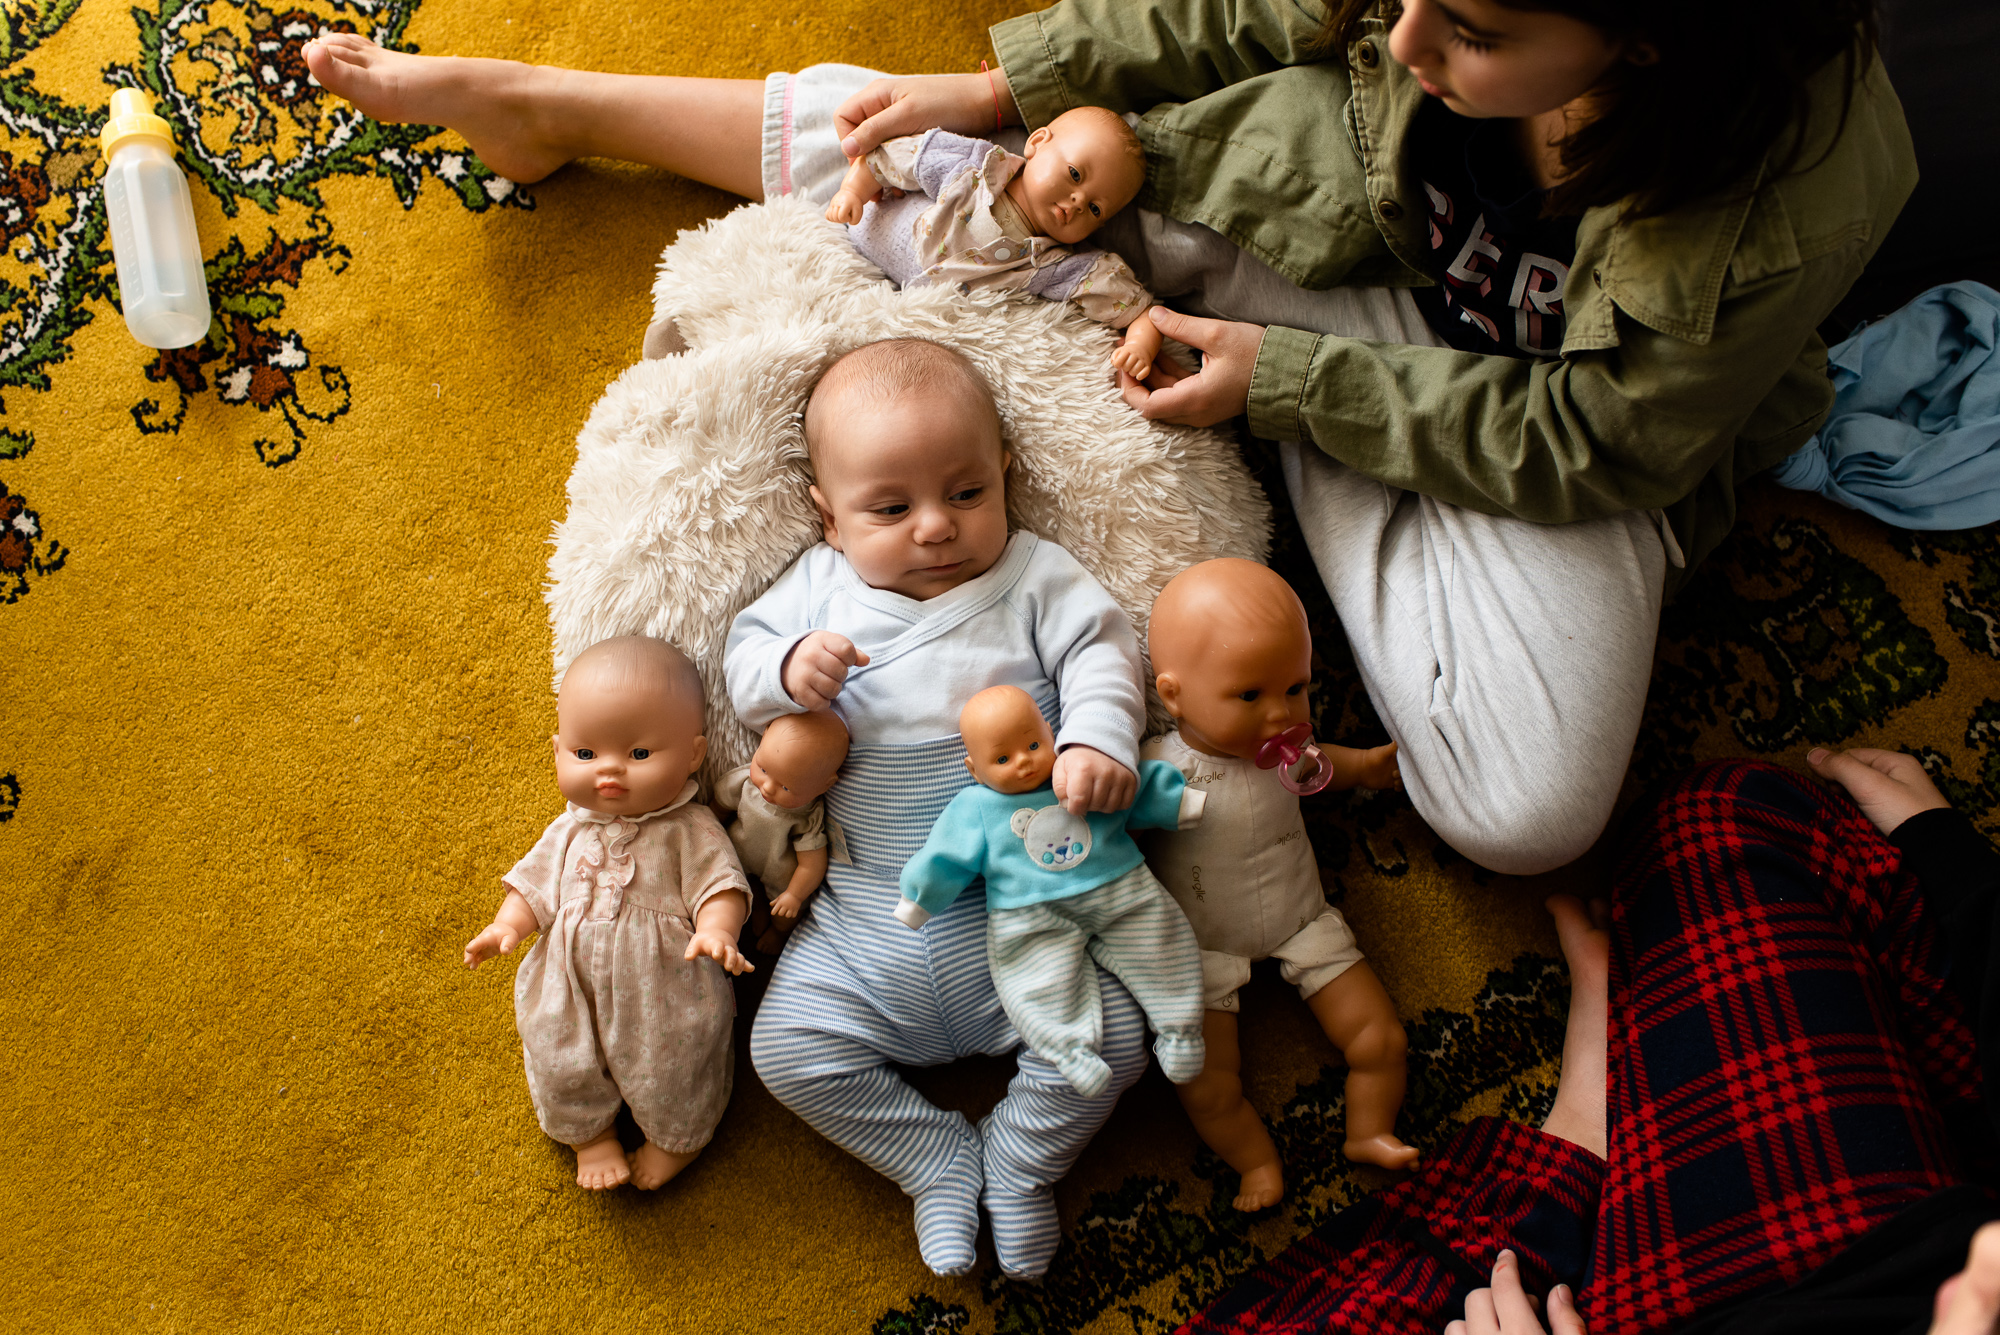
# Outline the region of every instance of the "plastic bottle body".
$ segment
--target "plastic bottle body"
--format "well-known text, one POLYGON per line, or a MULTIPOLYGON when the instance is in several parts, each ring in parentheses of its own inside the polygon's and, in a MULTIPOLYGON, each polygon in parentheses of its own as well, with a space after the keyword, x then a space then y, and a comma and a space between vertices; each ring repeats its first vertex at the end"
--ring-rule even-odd
POLYGON ((188 186, 167 144, 142 137, 122 143, 111 156, 103 183, 123 310, 130 333, 141 343, 156 348, 178 348, 196 343, 206 334, 212 317, 188 186))

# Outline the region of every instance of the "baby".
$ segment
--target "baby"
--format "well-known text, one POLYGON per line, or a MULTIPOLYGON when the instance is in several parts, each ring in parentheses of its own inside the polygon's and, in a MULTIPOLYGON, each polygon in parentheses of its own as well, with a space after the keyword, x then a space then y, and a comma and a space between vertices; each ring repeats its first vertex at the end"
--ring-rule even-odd
MULTIPOLYGON (((1201 1077, 1177 1088, 1200 1136, 1242 1175, 1236 1208, 1256 1211, 1282 1199, 1283 1181, 1278 1151, 1241 1089, 1236 996, 1256 960, 1275 957, 1347 1064, 1345 1157, 1390 1168, 1408 1167, 1418 1154, 1393 1134, 1406 1083, 1406 1038, 1394 1004, 1364 958, 1340 911, 1326 902, 1296 794, 1285 787, 1265 748, 1272 739, 1310 723, 1311 638, 1305 609, 1289 585, 1273 571, 1247 560, 1221 559, 1197 564, 1171 580, 1155 601, 1148 631, 1157 688, 1178 730, 1145 745, 1146 757, 1175 766, 1207 799, 1200 829, 1148 835, 1145 848, 1151 866, 1186 911, 1201 949, 1209 1061, 1201 1077)), ((1335 788, 1399 786, 1395 745, 1363 750, 1328 745, 1317 757, 1335 788)))
POLYGON ((1145 154, 1137 136, 1119 115, 1102 107, 1077 107, 1030 134, 1021 157, 996 145, 939 130, 890 140, 852 164, 825 217, 851 226, 857 247, 901 285, 955 284, 1076 301, 1089 318, 1126 332, 1112 362, 1137 380, 1148 377, 1161 338, 1148 313, 1154 301, 1121 257, 1081 243, 1134 199, 1145 178, 1145 154), (907 202, 877 202, 886 187, 913 193, 907 202))
POLYGON ((1184 1083, 1200 1076, 1204 1063, 1200 952, 1185 915, 1147 868, 1128 828, 1188 829, 1200 822, 1204 798, 1173 767, 1153 761, 1141 765, 1137 800, 1127 811, 1076 816, 1057 803, 1050 787, 1056 742, 1037 704, 1021 689, 1003 684, 976 694, 960 715, 967 767, 977 782, 953 798, 920 851, 903 867, 897 919, 916 929, 945 908, 973 881, 984 876, 989 963, 1001 1002, 1029 1047, 1051 1060, 1079 1092, 1096 1095, 1108 1085, 1112 1073, 1098 1054, 1102 1025, 1094 957, 1126 984, 1157 1034, 1155 1052, 1169 1081, 1184 1083))
POLYGON ((579 1186, 657 1188, 681 1171, 708 1142, 728 1101, 732 1082, 734 997, 728 975, 752 968, 735 946, 750 905, 748 888, 714 813, 696 801, 693 774, 705 756, 702 685, 694 665, 662 640, 628 635, 594 644, 571 663, 562 682, 553 744, 559 788, 570 805, 504 879, 508 892, 493 922, 465 946, 464 961, 472 969, 538 931, 542 934, 515 974, 515 1006, 531 1097, 545 1133, 576 1148, 579 1186), (621 1101, 629 1106, 646 1142, 628 1162, 613 1127, 621 1101))
POLYGON ((957 723, 965 702, 990 685, 1019 685, 1056 724, 1052 793, 1076 815, 1131 806, 1145 715, 1137 636, 1115 601, 1066 551, 1006 525, 1005 477, 1010 463, 989 389, 961 355, 930 342, 903 340, 866 345, 837 361, 814 390, 804 418, 825 542, 807 552, 734 622, 724 663, 733 705, 749 727, 762 729, 782 715, 829 709, 844 721, 853 743, 825 806, 844 831, 850 863, 837 863, 780 957, 753 1026, 751 1053, 758 1073, 780 1102, 912 1195, 922 1258, 941 1275, 969 1271, 984 1203, 1002 1271, 1017 1278, 1042 1275, 1062 1235, 1051 1190, 1146 1064, 1144 1017, 1117 979, 1099 973, 1109 1082, 1098 1095, 1081 1095, 1043 1055, 1023 1046, 995 991, 987 962, 985 906, 964 895, 916 934, 894 921, 902 868, 967 779, 957 723), (895 1065, 935 1065, 973 1054, 1019 1054, 1011 1090, 978 1128, 908 1086, 895 1065))
POLYGON ((759 948, 774 954, 825 876, 832 851, 821 798, 837 777, 850 743, 845 728, 830 712, 781 715, 767 727, 749 764, 731 771, 718 783, 716 802, 737 814, 727 831, 744 868, 763 882, 777 929, 758 940, 759 948))

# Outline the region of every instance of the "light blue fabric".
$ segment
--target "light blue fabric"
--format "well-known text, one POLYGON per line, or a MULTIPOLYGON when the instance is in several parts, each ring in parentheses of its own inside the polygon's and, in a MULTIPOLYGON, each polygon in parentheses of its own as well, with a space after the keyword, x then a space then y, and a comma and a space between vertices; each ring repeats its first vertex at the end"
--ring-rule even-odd
POLYGON ((1931 289, 1892 315, 1864 327, 1829 351, 1829 369, 1836 389, 1832 410, 1820 433, 1781 463, 1772 474, 1781 486, 1817 492, 1895 526, 1910 529, 1965 529, 2000 521, 2000 317, 2000 292, 1976 282, 1958 282, 1931 289))

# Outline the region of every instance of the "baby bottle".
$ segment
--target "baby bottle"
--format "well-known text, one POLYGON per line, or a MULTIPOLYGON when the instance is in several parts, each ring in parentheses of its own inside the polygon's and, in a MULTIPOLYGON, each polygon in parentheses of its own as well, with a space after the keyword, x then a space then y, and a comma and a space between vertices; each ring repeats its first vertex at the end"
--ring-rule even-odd
POLYGON ((199 342, 209 328, 211 314, 198 238, 186 180, 175 161, 171 131, 167 122, 151 113, 151 100, 140 89, 115 90, 100 141, 107 167, 104 189, 121 299, 128 328, 137 341, 154 348, 179 348, 199 342))

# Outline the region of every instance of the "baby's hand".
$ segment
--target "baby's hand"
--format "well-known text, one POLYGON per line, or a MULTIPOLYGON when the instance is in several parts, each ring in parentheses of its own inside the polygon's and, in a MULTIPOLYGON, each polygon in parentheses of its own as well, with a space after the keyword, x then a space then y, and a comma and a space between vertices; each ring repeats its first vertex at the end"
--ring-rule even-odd
POLYGON ((796 919, 804 907, 804 898, 789 891, 776 897, 771 903, 771 912, 774 917, 785 919, 796 919))
POLYGON ((1116 812, 1130 807, 1136 796, 1137 778, 1133 771, 1096 749, 1082 745, 1071 745, 1058 755, 1052 771, 1052 785, 1057 800, 1074 816, 1087 812, 1116 812))
POLYGON ((482 963, 498 954, 513 952, 521 939, 521 934, 515 929, 494 921, 469 942, 464 950, 464 963, 468 969, 475 969, 482 963))
POLYGON ((827 708, 840 693, 850 667, 865 665, 871 660, 846 637, 820 629, 801 639, 788 654, 781 671, 781 684, 794 702, 808 711, 827 708))
POLYGON ((722 932, 714 929, 699 929, 692 935, 683 958, 691 960, 704 956, 713 959, 733 975, 754 971, 754 967, 738 950, 734 939, 722 932))

